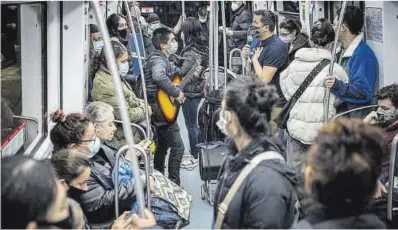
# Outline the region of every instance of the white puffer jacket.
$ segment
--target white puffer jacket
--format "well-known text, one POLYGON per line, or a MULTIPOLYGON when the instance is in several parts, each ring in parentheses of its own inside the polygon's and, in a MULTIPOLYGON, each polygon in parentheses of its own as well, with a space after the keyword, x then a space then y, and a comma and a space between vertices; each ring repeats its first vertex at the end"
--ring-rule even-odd
MULTIPOLYGON (((328 75, 329 69, 329 65, 327 65, 314 79, 298 100, 292 109, 287 124, 287 129, 291 137, 305 144, 312 144, 316 136, 324 121, 324 102, 326 95, 325 81, 328 75)), ((331 53, 329 50, 320 48, 301 48, 295 55, 295 60, 280 74, 280 83, 281 89, 286 99, 289 100, 293 95, 311 71, 324 59, 331 60, 331 53)), ((348 82, 348 76, 344 69, 339 64, 334 65, 333 75, 344 82, 348 82)), ((336 97, 331 93, 329 105, 329 118, 333 117, 336 112, 334 105, 336 97)))

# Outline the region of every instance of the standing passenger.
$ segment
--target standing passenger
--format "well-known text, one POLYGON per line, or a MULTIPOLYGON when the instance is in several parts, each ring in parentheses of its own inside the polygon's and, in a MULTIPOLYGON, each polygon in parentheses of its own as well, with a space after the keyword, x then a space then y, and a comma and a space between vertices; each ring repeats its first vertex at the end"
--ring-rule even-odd
POLYGON ((301 32, 302 26, 300 21, 296 19, 286 19, 279 24, 279 36, 281 40, 288 44, 289 48, 288 62, 289 64, 294 60, 296 52, 300 49, 303 48, 310 48, 309 37, 305 34, 301 32))
POLYGON ((279 79, 279 75, 286 66, 288 55, 288 49, 286 44, 276 35, 274 33, 276 22, 276 17, 273 12, 266 10, 261 10, 254 12, 252 27, 253 36, 258 38, 251 43, 251 46, 247 45, 242 49, 242 54, 245 58, 249 57, 251 51, 256 51, 251 59, 256 76, 267 84, 271 84, 276 86, 277 91, 279 98, 277 105, 272 111, 271 120, 272 130, 277 133, 277 126, 273 121, 280 112, 286 101, 280 88, 279 79))
POLYGON ((230 152, 221 168, 220 177, 214 198, 214 211, 213 216, 216 220, 221 205, 232 185, 244 168, 252 163, 252 159, 263 153, 269 156, 275 155, 272 159, 261 161, 245 178, 232 199, 228 209, 224 210, 225 217, 220 226, 214 226, 224 229, 251 229, 255 228, 262 229, 269 228, 273 229, 282 228, 290 228, 294 221, 296 210, 296 194, 294 189, 296 182, 295 171, 286 164, 281 155, 283 150, 279 147, 278 142, 273 140, 269 124, 271 111, 278 98, 275 88, 267 85, 254 76, 244 76, 230 83, 227 87, 222 104, 218 125, 221 131, 229 137, 230 152))
MULTIPOLYGON (((375 84, 378 76, 378 64, 376 56, 372 50, 363 40, 363 35, 361 31, 364 24, 364 14, 360 8, 353 6, 347 6, 343 18, 341 29, 339 36, 339 40, 341 44, 336 55, 338 63, 344 67, 349 76, 349 83, 345 83, 337 79, 333 75, 326 80, 326 85, 331 88, 332 93, 336 95, 342 102, 338 108, 338 113, 370 104, 373 98, 375 84)), ((349 117, 364 118, 369 111, 361 110, 354 112, 350 113, 349 117)))
MULTIPOLYGON (((289 165, 295 168, 298 173, 304 172, 306 155, 310 146, 314 141, 317 134, 324 122, 324 112, 323 108, 324 104, 326 89, 324 82, 328 75, 329 69, 329 63, 318 73, 309 85, 304 91, 291 110, 289 118, 287 122, 287 161, 289 165)), ((315 48, 303 48, 297 51, 295 59, 281 74, 280 85, 286 99, 290 99, 295 93, 307 77, 318 64, 325 59, 330 61, 332 57, 329 48, 335 37, 335 33, 331 24, 324 19, 320 19, 314 25, 311 32, 311 39, 315 48)), ((339 64, 334 64, 334 75, 344 82, 348 82, 348 78, 343 68, 339 64)), ((329 108, 329 118, 333 117, 336 113, 334 105, 336 98, 335 96, 331 96, 329 108)))

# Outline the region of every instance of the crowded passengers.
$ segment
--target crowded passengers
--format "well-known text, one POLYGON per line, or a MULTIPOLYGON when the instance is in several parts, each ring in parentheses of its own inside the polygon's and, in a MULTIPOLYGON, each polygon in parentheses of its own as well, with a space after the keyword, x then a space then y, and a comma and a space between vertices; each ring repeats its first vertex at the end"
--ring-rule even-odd
MULTIPOLYGON (((214 228, 375 228, 382 229, 394 224, 388 220, 386 202, 388 184, 391 143, 398 131, 398 86, 394 84, 383 88, 374 96, 373 92, 377 78, 377 59, 370 47, 362 40, 363 14, 359 8, 350 5, 345 11, 339 33, 337 63, 330 63, 336 31, 333 24, 325 19, 318 19, 307 36, 298 20, 288 18, 277 25, 276 15, 268 10, 254 11, 253 17, 243 1, 233 1, 231 26, 227 31, 229 51, 235 48, 242 48, 242 56, 249 61, 249 73, 232 80, 224 90, 217 126, 227 137, 225 141, 229 151, 221 167, 215 193, 212 220, 205 220, 214 228), (361 106, 370 104, 374 97, 379 101, 377 110, 366 114, 356 112, 349 118, 340 118, 325 124, 337 114, 361 106), (331 93, 326 117, 323 109, 328 89, 331 93), (257 164, 241 179, 241 174, 253 163, 257 164), (250 44, 246 37, 248 30, 254 38, 250 44), (334 64, 334 71, 329 75, 330 64, 334 64), (240 185, 230 196, 235 184, 240 185), (284 112, 283 122, 277 121, 284 112), (274 31, 279 26, 279 37, 274 31)), ((95 25, 90 25, 91 45, 89 104, 81 113, 64 114, 61 110, 54 111, 50 119, 55 124, 50 133, 50 138, 54 148, 50 162, 39 161, 25 156, 15 156, 2 159, 2 209, 2 228, 121 229, 137 229, 154 226, 159 219, 158 214, 145 209, 146 217, 140 217, 130 212, 137 201, 135 179, 142 180, 145 194, 151 196, 158 188, 159 181, 152 177, 146 178, 142 169, 139 175, 127 175, 123 184, 115 181, 114 174, 121 171, 116 165, 116 154, 125 142, 122 126, 114 122, 120 118, 118 102, 99 30, 95 25), (115 216, 115 185, 119 192, 119 216, 115 216)), ((154 152, 154 169, 179 188, 182 184, 179 167, 198 164, 199 152, 199 137, 198 111, 200 102, 205 96, 203 71, 208 67, 208 15, 204 5, 199 5, 197 18, 181 16, 173 29, 164 25, 157 14, 150 14, 146 19, 141 16, 136 6, 132 6, 132 22, 144 30, 146 59, 143 64, 148 102, 143 101, 141 83, 133 69, 130 48, 131 35, 124 15, 112 14, 106 21, 111 37, 111 46, 122 83, 122 89, 130 121, 145 128, 151 127, 156 134, 156 148, 154 152), (156 97, 159 90, 164 90, 176 103, 181 104, 191 148, 186 151, 181 137, 179 123, 166 121, 156 97), (180 87, 171 82, 176 73, 183 77, 180 87), (188 162, 183 161, 184 152, 189 152, 188 162), (150 116, 151 124, 146 123, 146 115, 150 116), (182 40, 183 47, 179 47, 178 38, 182 40)), ((144 136, 134 127, 133 132, 135 142, 150 153, 144 136)), ((120 158, 131 168, 134 154, 126 153, 120 158)), ((398 205, 397 191, 393 188, 393 205, 398 205)), ((242 69, 236 67, 233 72, 242 73, 242 69)))

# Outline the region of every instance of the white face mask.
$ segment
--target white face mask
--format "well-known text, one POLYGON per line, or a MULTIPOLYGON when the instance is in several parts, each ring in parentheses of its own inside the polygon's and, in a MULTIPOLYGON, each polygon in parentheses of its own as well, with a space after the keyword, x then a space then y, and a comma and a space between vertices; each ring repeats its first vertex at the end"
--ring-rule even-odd
POLYGON ((101 41, 94 41, 93 44, 93 51, 96 52, 101 52, 102 49, 104 45, 103 40, 99 40, 101 41))
POLYGON ((235 3, 232 3, 231 6, 232 11, 236 11, 239 7, 239 5, 235 3))
POLYGON ((88 158, 91 158, 95 156, 98 152, 100 148, 101 144, 100 139, 97 137, 95 137, 95 140, 89 143, 91 144, 87 147, 90 149, 90 155, 89 153, 88 158))
POLYGON ((216 123, 217 126, 224 135, 228 136, 226 129, 226 122, 222 116, 221 117, 221 113, 219 119, 216 123))
POLYGON ((201 23, 205 23, 207 21, 207 17, 208 16, 204 17, 199 16, 199 20, 201 23))
POLYGON ((156 29, 160 28, 161 25, 159 21, 158 23, 154 23, 149 25, 149 27, 152 31, 156 29))
POLYGON ((177 52, 178 48, 178 43, 176 42, 172 42, 171 45, 170 49, 168 51, 169 55, 174 54, 177 52))
POLYGON ((123 77, 127 76, 127 74, 129 70, 129 66, 128 62, 126 62, 119 65, 119 74, 123 77))

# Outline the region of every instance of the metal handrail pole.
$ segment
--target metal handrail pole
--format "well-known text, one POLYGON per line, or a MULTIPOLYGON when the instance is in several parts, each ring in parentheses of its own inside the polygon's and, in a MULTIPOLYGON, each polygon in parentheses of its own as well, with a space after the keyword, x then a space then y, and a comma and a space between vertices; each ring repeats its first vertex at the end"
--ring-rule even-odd
MULTIPOLYGON (((148 137, 145 130, 139 125, 135 123, 131 123, 131 127, 132 126, 136 128, 144 135, 144 139, 147 139, 148 137)), ((115 124, 116 123, 122 124, 122 121, 118 120, 114 120, 115 124)))
POLYGON ((378 105, 368 105, 370 106, 365 106, 357 108, 356 108, 349 110, 346 111, 338 114, 334 116, 331 120, 332 121, 336 120, 337 118, 350 113, 353 112, 364 109, 366 109, 378 107, 378 105))
MULTIPOLYGON (((149 124, 150 124, 149 110, 148 106, 149 106, 148 102, 146 89, 144 72, 143 70, 143 66, 141 58, 138 58, 138 61, 140 72, 142 87, 143 92, 144 100, 146 104, 145 109, 145 114, 146 120, 148 125, 146 131, 147 136, 151 135, 150 134, 150 128, 149 124)), ((126 0, 123 1, 126 7, 126 10, 128 15, 130 27, 132 31, 136 49, 137 55, 137 56, 141 57, 141 52, 138 45, 138 41, 136 35, 134 24, 131 19, 131 13, 126 0)), ((143 36, 141 32, 142 41, 143 40, 143 36)), ((144 45, 143 48, 144 50, 144 45)), ((144 52, 145 54, 145 49, 144 52)))
MULTIPOLYGON (((223 46, 224 64, 224 89, 226 89, 227 85, 227 78, 228 80, 227 73, 227 58, 228 54, 227 47, 227 41, 226 28, 226 24, 225 7, 225 2, 223 1, 220 2, 221 6, 221 12, 223 28, 223 46)), ((243 66, 243 61, 242 63, 242 68, 243 66)))
POLYGON ((21 116, 13 115, 13 119, 14 118, 25 120, 32 121, 38 124, 39 123, 38 119, 34 118, 35 117, 21 116))
MULTIPOLYGON (((123 127, 124 134, 129 147, 132 160, 133 167, 133 171, 135 175, 139 175, 139 165, 136 154, 133 150, 134 146, 134 139, 132 133, 132 129, 130 124, 130 120, 127 112, 125 100, 121 85, 121 81, 120 77, 116 63, 115 55, 112 48, 109 33, 106 25, 105 24, 105 20, 100 10, 98 2, 92 0, 91 3, 95 12, 97 19, 100 31, 104 42, 104 50, 108 64, 109 69, 112 77, 115 91, 117 97, 118 105, 123 127)), ((135 188, 139 211, 140 216, 143 217, 145 216, 145 207, 144 194, 142 184, 140 180, 135 180, 135 188)))
MULTIPOLYGON (((342 4, 341 12, 340 12, 337 30, 335 34, 335 37, 332 50, 332 54, 329 66, 329 76, 332 76, 333 74, 334 65, 336 58, 336 54, 337 46, 340 30, 342 23, 344 15, 344 13, 346 8, 347 2, 348 1, 344 0, 342 4)), ((324 105, 324 122, 326 122, 327 124, 329 117, 329 107, 331 90, 328 86, 326 89, 326 95, 325 100, 326 98, 326 102, 324 105)))

